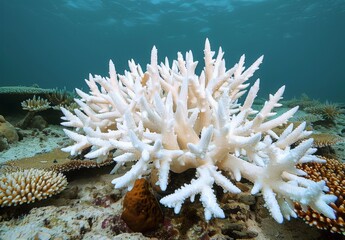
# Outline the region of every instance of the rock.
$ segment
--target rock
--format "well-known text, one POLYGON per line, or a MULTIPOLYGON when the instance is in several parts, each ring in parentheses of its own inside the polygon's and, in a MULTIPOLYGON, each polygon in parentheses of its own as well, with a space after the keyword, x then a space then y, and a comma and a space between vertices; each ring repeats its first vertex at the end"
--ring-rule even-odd
POLYGON ((6 138, 0 135, 0 152, 5 150, 9 148, 9 146, 8 142, 6 138))
POLYGON ((42 130, 48 127, 48 123, 47 122, 42 116, 38 115, 34 116, 29 125, 30 128, 35 128, 41 130, 42 130))
POLYGON ((37 232, 37 233, 34 237, 35 240, 50 240, 52 236, 48 233, 43 232, 39 231, 41 232, 37 232))
POLYGON ((13 143, 17 142, 19 138, 16 130, 14 126, 5 120, 5 119, 1 114, 0 117, 0 135, 7 139, 8 144, 9 143, 13 143))

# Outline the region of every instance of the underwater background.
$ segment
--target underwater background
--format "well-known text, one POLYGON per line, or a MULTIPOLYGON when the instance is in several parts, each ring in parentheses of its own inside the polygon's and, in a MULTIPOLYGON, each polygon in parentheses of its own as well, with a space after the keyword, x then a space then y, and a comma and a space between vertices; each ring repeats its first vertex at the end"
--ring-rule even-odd
POLYGON ((339 0, 195 0, 191 1, 177 0, 122 0, 118 1, 106 0, 38 0, 34 1, 0 0, 1 29, 0 34, 0 58, 1 86, 20 85, 30 86, 36 84, 44 88, 66 88, 70 90, 85 87, 84 79, 88 77, 89 73, 108 76, 108 60, 113 59, 118 73, 122 73, 127 68, 127 61, 132 58, 144 68, 150 60, 150 51, 154 44, 158 49, 159 61, 163 61, 166 55, 170 61, 176 58, 176 52, 192 50, 195 60, 199 61, 199 72, 203 66, 203 51, 205 39, 209 37, 213 50, 221 46, 225 53, 226 64, 228 68, 236 63, 242 54, 246 54, 246 67, 261 55, 265 55, 264 61, 255 77, 262 78, 260 96, 267 98, 267 94, 276 91, 282 84, 287 86, 285 97, 299 96, 304 93, 313 98, 335 102, 344 102, 345 80, 344 76, 345 54, 345 0, 339 0))

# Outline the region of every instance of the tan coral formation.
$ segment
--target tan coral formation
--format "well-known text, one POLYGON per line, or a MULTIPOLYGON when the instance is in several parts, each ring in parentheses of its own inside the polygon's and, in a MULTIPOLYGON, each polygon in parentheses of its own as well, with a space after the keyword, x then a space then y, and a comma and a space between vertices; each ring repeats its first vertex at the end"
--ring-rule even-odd
POLYGON ((304 115, 294 118, 296 121, 302 122, 305 121, 305 122, 312 123, 320 121, 323 121, 324 119, 322 115, 314 114, 307 114, 305 115, 304 115))
POLYGON ((314 139, 313 145, 318 148, 335 145, 336 144, 343 141, 343 139, 337 135, 325 133, 320 133, 316 134, 317 133, 310 135, 311 136, 309 137, 314 139))
POLYGON ((293 107, 298 106, 302 109, 309 107, 311 107, 319 104, 319 101, 311 98, 305 93, 304 93, 298 98, 295 97, 289 100, 285 100, 284 103, 286 105, 289 107, 293 107))
POLYGON ((78 160, 80 159, 65 161, 64 163, 55 165, 47 169, 52 170, 59 172, 68 172, 73 170, 77 170, 83 168, 93 168, 106 166, 111 164, 115 162, 110 158, 109 158, 103 162, 99 163, 96 162, 91 160, 78 160))
POLYGON ((55 91, 46 95, 47 99, 54 105, 53 108, 55 108, 59 106, 68 106, 72 103, 74 103, 74 98, 73 94, 69 92, 64 88, 65 89, 55 89, 55 91))
POLYGON ((74 100, 75 96, 76 97, 74 93, 68 92, 65 88, 63 89, 54 89, 56 90, 52 93, 46 95, 47 99, 53 104, 52 109, 61 111, 61 107, 62 107, 69 110, 70 111, 75 111, 73 110, 79 107, 79 106, 74 100))
POLYGON ((70 161, 70 159, 68 159, 68 154, 63 152, 58 148, 57 148, 45 153, 36 154, 35 156, 22 158, 17 160, 14 160, 6 162, 7 165, 10 165, 14 167, 18 167, 22 169, 26 169, 33 168, 40 169, 49 170, 49 168, 55 165, 62 164, 66 162, 70 161))
POLYGON ((327 103, 321 104, 320 104, 305 108, 304 110, 309 113, 317 115, 321 115, 325 120, 333 121, 342 114, 344 114, 345 113, 344 109, 341 108, 339 104, 326 102, 327 103))
POLYGON ((48 171, 36 169, 31 168, 14 172, 4 173, 0 178, 0 207, 15 206, 20 205, 25 203, 29 203, 44 199, 45 199, 59 193, 66 188, 67 184, 66 177, 60 173, 52 171, 48 171))
POLYGON ((90 160, 74 159, 68 159, 69 154, 61 151, 58 147, 49 152, 45 153, 38 154, 32 157, 23 158, 18 160, 6 162, 12 167, 15 167, 23 169, 27 169, 31 168, 42 169, 49 171, 63 172, 62 173, 83 168, 89 168, 100 167, 112 164, 113 162, 111 155, 102 163, 98 163, 95 161, 90 160))
POLYGON ((62 107, 70 111, 74 111, 74 109, 76 109, 80 106, 77 103, 73 102, 69 104, 61 104, 53 106, 52 109, 57 110, 61 110, 61 106, 62 107))
POLYGON ((43 111, 48 109, 51 108, 50 103, 49 101, 40 97, 37 97, 37 99, 35 95, 34 96, 32 99, 28 99, 22 102, 21 103, 22 109, 28 111, 28 112, 24 118, 19 122, 18 122, 17 126, 23 129, 27 128, 31 123, 32 122, 34 117, 37 112, 43 111))
POLYGON ((32 112, 42 111, 50 108, 50 102, 46 99, 45 99, 38 97, 34 96, 32 99, 28 99, 22 102, 21 101, 21 105, 23 109, 23 110, 34 111, 32 112))
POLYGON ((310 208, 306 209, 308 210, 304 212, 299 204, 295 203, 295 210, 299 216, 305 220, 309 225, 314 226, 320 229, 328 230, 334 233, 345 235, 345 168, 345 164, 338 161, 334 159, 325 158, 326 162, 325 164, 319 163, 308 163, 300 164, 297 166, 308 174, 305 178, 311 179, 315 181, 325 180, 327 185, 329 189, 329 194, 335 194, 338 198, 336 202, 330 204, 336 213, 336 219, 330 219, 318 213, 310 208))

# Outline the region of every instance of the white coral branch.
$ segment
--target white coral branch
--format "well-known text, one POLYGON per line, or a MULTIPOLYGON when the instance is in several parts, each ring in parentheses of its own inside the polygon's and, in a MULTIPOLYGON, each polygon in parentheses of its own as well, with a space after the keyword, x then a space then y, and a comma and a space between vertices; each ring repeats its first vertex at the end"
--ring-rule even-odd
POLYGON ((284 218, 296 217, 293 208, 293 201, 299 202, 304 210, 307 205, 333 219, 335 214, 328 204, 335 200, 334 196, 325 194, 325 182, 315 182, 303 178, 304 172, 296 168, 296 164, 309 161, 322 162, 325 161, 313 155, 317 149, 312 148, 312 140, 306 140, 295 146, 300 141, 310 135, 310 131, 306 131, 304 122, 294 129, 291 124, 279 135, 272 130, 286 123, 297 111, 298 107, 293 108, 278 116, 274 109, 281 106, 280 102, 286 86, 281 87, 275 94, 271 95, 260 110, 254 109, 253 105, 259 90, 259 79, 249 88, 248 80, 260 66, 264 57, 259 57, 249 68, 245 69, 245 55, 241 56, 238 63, 228 70, 225 65, 224 53, 220 47, 216 56, 206 38, 204 52, 204 67, 200 75, 196 74, 197 63, 190 50, 184 57, 180 52, 170 66, 168 59, 159 65, 157 48, 153 47, 151 53, 151 61, 145 72, 132 60, 128 62, 129 70, 122 75, 116 73, 114 64, 109 61, 109 78, 90 75, 86 82, 90 89, 89 93, 76 89, 81 99, 76 101, 80 107, 72 113, 62 107, 64 116, 62 125, 76 130, 65 130, 66 135, 74 141, 72 145, 62 149, 74 155, 89 147, 91 150, 84 156, 102 161, 108 153, 112 153, 117 164, 112 172, 128 162, 133 163, 132 168, 123 175, 113 180, 116 188, 125 187, 131 188, 135 180, 149 174, 153 167, 158 170, 158 179, 156 183, 164 192, 168 184, 169 172, 181 173, 191 168, 197 169, 196 179, 169 195, 161 199, 162 204, 174 208, 176 213, 180 211, 183 203, 188 197, 192 200, 200 193, 200 199, 205 209, 205 217, 208 221, 212 217, 224 217, 224 213, 218 204, 213 189, 214 184, 221 186, 224 191, 239 193, 240 191, 230 180, 224 172, 229 173, 237 182, 243 177, 254 183, 251 193, 255 194, 262 191, 267 207, 276 221, 282 222, 284 218), (242 104, 240 99, 249 89, 248 93, 242 104))
MULTIPOLYGON (((191 198, 192 203, 194 200, 196 194, 201 194, 200 199, 203 205, 205 210, 204 214, 207 221, 211 219, 212 216, 221 218, 225 217, 223 210, 219 206, 215 195, 213 190, 213 186, 215 179, 212 174, 215 170, 210 166, 204 165, 197 168, 197 179, 193 179, 190 184, 184 186, 177 190, 173 193, 161 199, 160 202, 164 205, 168 207, 173 207, 175 213, 179 213, 181 209, 183 203, 187 198, 191 198)), ((241 190, 237 189, 230 187, 227 188, 233 190, 237 192, 241 190)), ((219 174, 214 174, 218 177, 219 177, 219 174)), ((226 185, 230 185, 228 182, 226 185)), ((219 178, 216 180, 220 180, 219 178)))

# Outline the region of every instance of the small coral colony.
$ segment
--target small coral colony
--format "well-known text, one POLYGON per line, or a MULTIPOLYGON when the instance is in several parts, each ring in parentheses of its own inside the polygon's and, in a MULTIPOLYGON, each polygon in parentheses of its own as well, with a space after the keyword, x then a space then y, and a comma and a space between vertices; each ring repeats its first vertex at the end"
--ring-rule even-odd
MULTIPOLYGON (((334 232, 344 234, 344 191, 344 165, 331 147, 343 141, 344 129, 341 129, 344 110, 340 105, 329 103, 320 103, 307 97, 281 102, 285 85, 263 102, 257 99, 260 83, 259 79, 252 83, 248 81, 263 61, 263 57, 258 58, 248 69, 244 67, 244 54, 231 69, 226 69, 222 48, 216 53, 210 49, 210 43, 206 39, 204 53, 204 66, 200 74, 196 74, 196 63, 190 50, 185 56, 178 52, 178 58, 171 63, 167 59, 159 64, 157 57, 157 49, 153 46, 150 63, 145 70, 133 60, 129 61, 129 71, 125 71, 124 75, 117 74, 113 62, 109 63, 109 77, 91 76, 86 81, 90 92, 76 89, 75 103, 56 104, 61 110, 65 134, 72 140, 70 145, 61 149, 73 156, 83 156, 84 160, 100 164, 108 162, 110 155, 115 163, 112 173, 120 171, 125 164, 128 170, 111 181, 115 187, 131 190, 138 179, 146 178, 157 179, 153 182, 164 195, 159 201, 161 205, 174 210, 177 215, 187 200, 193 202, 197 195, 203 207, 205 220, 226 217, 217 197, 218 190, 235 194, 242 192, 237 183, 244 179, 252 183, 251 194, 261 194, 272 217, 278 222, 299 216, 311 225, 334 232), (195 177, 168 194, 164 194, 169 185, 171 173, 180 174, 190 169, 195 169, 195 177), (277 109, 283 105, 292 108, 278 114, 277 109), (331 127, 335 133, 325 132, 331 127)), ((0 178, 0 203, 2 207, 32 202, 33 194, 22 182, 22 178, 35 178, 36 171, 9 171, 0 178)), ((67 184, 62 176, 52 171, 42 175, 52 187, 39 186, 33 198, 39 199, 62 191, 67 184), (47 188, 53 190, 45 193, 47 188)), ((22 107, 30 112, 20 126, 27 126, 32 118, 33 113, 49 107, 49 101, 38 98, 33 98, 22 103, 22 107)))

